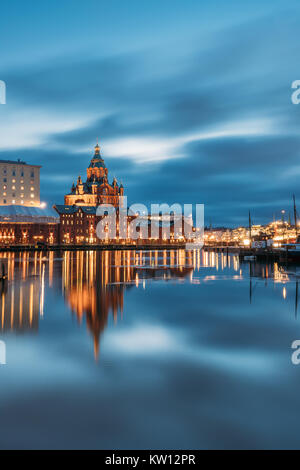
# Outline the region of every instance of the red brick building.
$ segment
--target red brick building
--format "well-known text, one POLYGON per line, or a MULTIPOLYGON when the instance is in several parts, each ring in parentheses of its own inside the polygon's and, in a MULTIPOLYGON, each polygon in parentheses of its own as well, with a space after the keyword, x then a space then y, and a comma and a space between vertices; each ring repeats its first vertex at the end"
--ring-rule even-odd
POLYGON ((31 222, 0 222, 0 246, 7 245, 34 245, 39 242, 49 245, 58 244, 59 227, 59 223, 31 222))
POLYGON ((1 207, 0 214, 0 246, 11 245, 35 245, 39 242, 49 245, 59 244, 59 219, 43 209, 19 206, 7 206, 5 207, 1 207))

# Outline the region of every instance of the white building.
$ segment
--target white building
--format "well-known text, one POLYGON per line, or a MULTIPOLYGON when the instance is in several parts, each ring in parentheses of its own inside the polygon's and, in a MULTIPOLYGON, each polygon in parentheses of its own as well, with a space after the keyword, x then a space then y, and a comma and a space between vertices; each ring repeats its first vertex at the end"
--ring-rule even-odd
POLYGON ((33 207, 40 207, 40 170, 41 166, 37 165, 29 165, 22 161, 18 160, 19 161, 0 160, 0 206, 19 205, 33 207))

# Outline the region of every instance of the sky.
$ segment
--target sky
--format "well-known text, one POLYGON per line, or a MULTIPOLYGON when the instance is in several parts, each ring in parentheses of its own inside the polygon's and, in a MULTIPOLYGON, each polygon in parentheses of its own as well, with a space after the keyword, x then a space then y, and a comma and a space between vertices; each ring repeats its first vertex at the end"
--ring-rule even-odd
POLYGON ((124 186, 129 203, 205 204, 206 224, 232 226, 247 224, 250 209, 254 223, 265 223, 280 215, 281 210, 292 211, 292 193, 300 201, 299 179, 300 173, 300 107, 291 103, 292 82, 300 78, 299 53, 299 30, 300 10, 299 1, 265 0, 240 1, 160 0, 84 0, 11 0, 1 5, 0 53, 0 79, 5 81, 7 89, 7 103, 0 106, 0 159, 22 159, 28 163, 41 165, 41 199, 50 206, 63 203, 63 198, 79 175, 84 176, 98 138, 111 181, 115 175, 124 186))

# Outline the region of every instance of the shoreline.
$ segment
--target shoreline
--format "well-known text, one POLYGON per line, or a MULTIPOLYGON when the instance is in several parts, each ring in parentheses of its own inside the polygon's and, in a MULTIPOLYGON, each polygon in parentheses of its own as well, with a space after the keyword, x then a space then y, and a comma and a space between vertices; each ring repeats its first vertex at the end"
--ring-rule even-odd
MULTIPOLYGON (((182 243, 180 244, 169 244, 165 245, 159 244, 148 245, 143 244, 133 245, 120 244, 94 245, 47 245, 43 246, 25 245, 14 245, 0 246, 0 252, 39 252, 62 251, 125 251, 129 250, 134 251, 169 250, 186 250, 186 243, 182 243)), ((209 252, 222 253, 227 255, 231 254, 235 254, 245 261, 258 260, 273 261, 271 260, 300 262, 300 249, 298 253, 287 251, 259 249, 252 249, 244 247, 226 246, 203 246, 202 250, 205 252, 209 252)))
POLYGON ((43 246, 19 245, 14 245, 0 246, 0 252, 26 252, 55 251, 104 251, 137 250, 172 250, 185 249, 186 244, 184 242, 183 244, 169 245, 115 245, 111 244, 103 245, 47 245, 43 246))

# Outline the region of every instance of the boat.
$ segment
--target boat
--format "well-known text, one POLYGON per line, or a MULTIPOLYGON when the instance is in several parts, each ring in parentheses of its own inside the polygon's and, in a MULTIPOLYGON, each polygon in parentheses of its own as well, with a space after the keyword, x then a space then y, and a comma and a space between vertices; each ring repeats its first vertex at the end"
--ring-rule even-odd
POLYGON ((285 259, 293 261, 300 261, 300 243, 297 243, 293 244, 288 244, 282 245, 280 250, 281 252, 281 259, 285 259))

